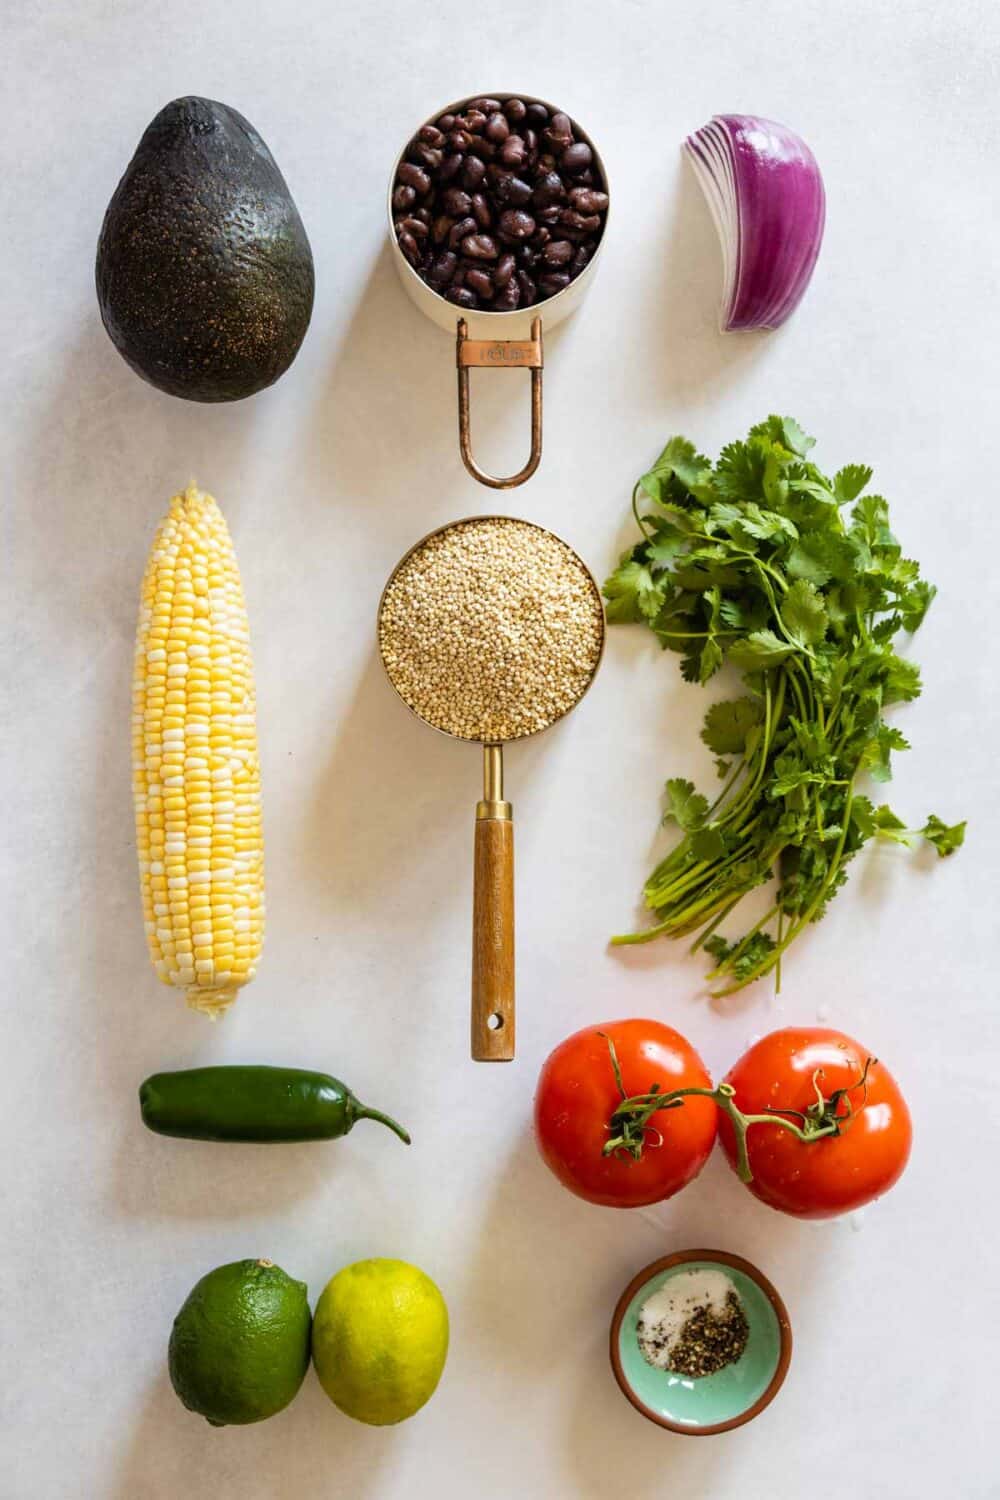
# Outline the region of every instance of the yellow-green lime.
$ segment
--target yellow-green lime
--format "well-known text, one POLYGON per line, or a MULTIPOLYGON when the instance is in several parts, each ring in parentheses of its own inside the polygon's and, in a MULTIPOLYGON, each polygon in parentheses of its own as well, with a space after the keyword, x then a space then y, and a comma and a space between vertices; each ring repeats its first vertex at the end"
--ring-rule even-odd
POLYGON ((395 1259, 369 1259, 347 1266, 330 1280, 317 1303, 313 1324, 312 1353, 316 1370, 326 1394, 346 1415, 371 1425, 389 1425, 408 1419, 432 1397, 440 1379, 448 1352, 449 1330, 447 1306, 436 1284, 417 1267, 395 1259))
POLYGON ((269 1259, 239 1261, 218 1267, 197 1282, 175 1318, 169 1344, 168 1360, 171 1383, 184 1405, 216 1426, 255 1423, 275 1414, 289 1404, 301 1386, 308 1367, 311 1323, 306 1285, 291 1278, 269 1259))

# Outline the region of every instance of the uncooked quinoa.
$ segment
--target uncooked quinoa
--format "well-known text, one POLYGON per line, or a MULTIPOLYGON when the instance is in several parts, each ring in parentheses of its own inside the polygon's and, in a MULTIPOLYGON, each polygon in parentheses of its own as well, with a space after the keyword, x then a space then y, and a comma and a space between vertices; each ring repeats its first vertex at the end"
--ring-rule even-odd
POLYGON ((604 630, 602 605, 593 580, 575 553, 553 534, 526 522, 505 517, 461 522, 429 537, 401 564, 386 588, 379 619, 379 644, 389 678, 405 702, 426 722, 457 737, 488 743, 513 740, 545 728, 574 706, 590 682, 600 657, 604 630))

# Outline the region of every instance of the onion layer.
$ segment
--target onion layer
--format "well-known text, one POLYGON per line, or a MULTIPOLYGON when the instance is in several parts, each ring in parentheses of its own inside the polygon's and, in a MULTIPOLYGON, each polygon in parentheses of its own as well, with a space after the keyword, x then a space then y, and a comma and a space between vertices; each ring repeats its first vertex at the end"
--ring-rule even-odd
POLYGON ((825 191, 818 165, 809 147, 798 135, 774 121, 747 115, 718 115, 684 142, 720 237, 724 267, 724 290, 720 318, 723 331, 778 327, 790 316, 803 296, 818 258, 825 221, 825 191))

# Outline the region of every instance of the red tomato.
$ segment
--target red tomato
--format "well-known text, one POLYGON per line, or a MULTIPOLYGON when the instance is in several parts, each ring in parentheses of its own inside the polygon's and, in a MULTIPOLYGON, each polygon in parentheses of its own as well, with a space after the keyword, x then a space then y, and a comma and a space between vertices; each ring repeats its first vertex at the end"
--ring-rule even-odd
MULTIPOLYGON (((806 1143, 778 1125, 752 1122, 747 1131, 748 1156, 753 1179, 747 1186, 756 1197, 774 1208, 802 1218, 825 1218, 856 1209, 889 1190, 902 1174, 910 1153, 912 1134, 909 1110, 893 1077, 879 1062, 870 1066, 865 1087, 859 1084, 871 1051, 842 1033, 825 1028, 783 1028, 760 1039, 740 1058, 724 1080, 735 1089, 734 1104, 747 1115, 773 1110, 807 1112, 817 1099, 817 1085, 827 1100, 837 1089, 846 1091, 835 1107, 836 1117, 845 1120, 840 1133, 806 1143), (853 1112, 848 1120, 847 1099, 853 1112)), ((723 1115, 719 1128, 720 1140, 731 1165, 736 1163, 736 1139, 731 1121, 723 1115)))
POLYGON ((717 1131, 717 1109, 711 1098, 689 1097, 682 1106, 652 1113, 639 1160, 601 1155, 611 1133, 608 1127, 621 1100, 607 1038, 613 1040, 625 1089, 630 1096, 648 1093, 655 1083, 664 1092, 683 1087, 713 1087, 697 1051, 678 1032, 658 1021, 634 1019, 585 1028, 563 1041, 548 1058, 541 1071, 535 1099, 535 1132, 542 1159, 569 1190, 591 1202, 624 1209, 666 1200, 698 1175, 712 1149, 717 1131))

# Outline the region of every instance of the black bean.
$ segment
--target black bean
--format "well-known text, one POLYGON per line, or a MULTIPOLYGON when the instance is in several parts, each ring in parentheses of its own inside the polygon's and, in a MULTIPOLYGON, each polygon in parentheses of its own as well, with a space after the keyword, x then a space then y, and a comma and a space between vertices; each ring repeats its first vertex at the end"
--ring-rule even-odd
POLYGON ((411 154, 411 160, 423 165, 430 173, 435 173, 440 166, 443 155, 442 150, 418 142, 411 154))
POLYGON ((500 160, 509 167, 518 168, 524 165, 528 158, 528 148, 523 138, 517 134, 511 134, 505 141, 500 149, 500 160))
POLYGON ((429 227, 431 222, 431 215, 429 210, 426 206, 421 206, 413 211, 413 217, 421 221, 429 227))
POLYGON ((420 259, 420 253, 416 242, 412 235, 404 230, 399 230, 398 235, 398 241, 400 249, 411 265, 416 266, 420 259))
POLYGON ((541 129, 548 123, 549 115, 547 107, 540 103, 533 103, 526 106, 526 116, 532 127, 536 129, 541 129))
POLYGON ((564 239, 554 239, 547 242, 543 249, 543 259, 548 267, 555 268, 565 267, 572 261, 576 248, 571 242, 564 239))
POLYGON ((580 233, 589 234, 600 228, 600 219, 598 215, 584 216, 572 209, 563 209, 560 214, 559 221, 566 229, 580 233))
POLYGON ((564 186, 561 178, 554 172, 548 172, 536 181, 532 194, 532 202, 535 207, 546 208, 562 199, 565 194, 564 186))
POLYGON ((554 268, 565 266, 572 261, 575 251, 574 245, 565 239, 553 240, 546 244, 543 250, 543 259, 547 265, 554 268))
POLYGON ((537 294, 536 284, 527 272, 523 270, 518 270, 516 279, 516 283, 520 288, 522 304, 529 305, 535 301, 537 294))
POLYGON ((461 175, 462 184, 471 192, 477 190, 486 174, 486 166, 482 159, 474 155, 469 155, 465 159, 461 175))
POLYGON ((517 98, 513 98, 506 101, 503 106, 503 111, 507 119, 513 124, 517 124, 525 118, 527 112, 526 107, 523 101, 517 98))
POLYGON ((562 113, 558 113, 553 115, 549 124, 544 133, 544 137, 547 144, 554 152, 559 153, 569 146, 573 139, 572 126, 568 116, 562 113))
POLYGON ((489 97, 478 97, 470 102, 468 108, 472 110, 476 110, 486 115, 491 115, 499 111, 501 107, 499 100, 489 97))
POLYGON ((428 283, 436 290, 440 291, 450 282, 454 275, 458 264, 458 257, 452 251, 444 251, 433 257, 428 275, 428 283))
POLYGON ((455 250, 463 239, 476 233, 477 227, 475 219, 471 217, 466 217, 454 223, 448 235, 448 247, 455 250))
POLYGON ((421 241, 427 238, 429 233, 426 223, 413 216, 410 216, 402 220, 399 227, 408 232, 417 240, 421 241))
POLYGON ((535 220, 527 213, 519 209, 505 211, 501 216, 499 222, 500 233, 506 238, 517 241, 525 240, 534 232, 536 225, 535 220))
POLYGON ((466 271, 465 284, 482 299, 488 300, 493 297, 494 289, 492 280, 488 272, 478 268, 473 268, 466 271))
POLYGON ((454 128, 455 122, 455 115, 451 113, 440 116, 437 122, 438 127, 445 135, 454 128))
POLYGON ((592 253, 591 249, 585 244, 582 244, 577 247, 572 261, 570 267, 570 273, 572 277, 578 276, 590 261, 592 253))
POLYGON ((554 296, 570 284, 570 275, 566 272, 549 272, 540 278, 539 288, 546 297, 554 296))
POLYGON ((510 173, 498 179, 495 185, 494 196, 502 204, 514 208, 523 207, 532 200, 532 188, 528 183, 514 174, 510 173))
POLYGON ((444 135, 442 130, 438 127, 434 125, 424 125, 418 133, 419 139, 428 145, 434 147, 442 147, 444 140, 444 135))
POLYGON ((562 210, 560 204, 554 204, 537 212, 536 216, 539 221, 545 225, 552 226, 558 223, 561 216, 562 210))
POLYGON ((470 151, 485 162, 490 161, 496 156, 497 148, 492 141, 481 135, 470 136, 470 151))
POLYGON ((418 195, 423 196, 429 192, 431 187, 431 178, 423 168, 413 163, 405 161, 399 165, 397 175, 398 181, 412 188, 418 195))
POLYGON ((438 173, 438 182, 444 183, 453 179, 462 166, 464 159, 463 153, 453 152, 444 157, 438 173))
POLYGON ((460 128, 456 128, 450 131, 446 139, 446 144, 451 151, 464 153, 468 150, 469 142, 469 136, 468 132, 460 128))
POLYGON ((575 211, 584 216, 600 213, 607 210, 609 202, 607 194, 590 188, 574 188, 570 193, 569 198, 570 204, 575 211))
POLYGON ((481 193, 476 193, 471 200, 471 211, 481 229, 489 229, 492 224, 492 213, 486 197, 481 193))
POLYGON ((414 203, 416 199, 416 193, 413 188, 404 184, 400 184, 395 187, 392 198, 393 209, 397 212, 406 212, 414 203))
POLYGON ((502 287, 498 288, 493 303, 493 309, 497 311, 515 310, 519 305, 521 300, 521 289, 516 279, 511 279, 502 287))
POLYGON ((551 232, 548 227, 542 226, 537 229, 530 242, 534 249, 541 250, 548 244, 551 238, 551 232))
POLYGON ((474 293, 465 287, 452 285, 445 294, 446 299, 459 306, 472 309, 478 306, 478 301, 474 293))
POLYGON ((432 237, 435 243, 442 244, 447 240, 455 221, 449 215, 441 214, 434 219, 432 227, 432 237))
POLYGON ((574 181, 581 186, 593 186, 598 182, 592 167, 576 174, 575 175, 574 181))
POLYGON ((475 260, 489 260, 497 258, 498 250, 496 243, 491 236, 483 234, 471 234, 464 237, 461 242, 461 249, 463 254, 475 260))
POLYGON ((517 259, 522 267, 527 270, 530 270, 536 266, 539 260, 539 253, 529 242, 520 244, 516 252, 517 259))
POLYGON ((508 121, 503 114, 498 112, 491 115, 487 121, 485 133, 488 139, 496 145, 501 145, 508 137, 510 133, 510 127, 508 121))
POLYGON ((592 158, 592 152, 590 146, 585 142, 574 142, 566 147, 561 156, 561 165, 564 170, 572 174, 576 174, 589 168, 592 158))
POLYGON ((537 135, 535 131, 529 128, 522 132, 522 136, 528 153, 529 161, 533 162, 537 155, 539 147, 537 135))
POLYGON ((464 128, 472 135, 479 135, 486 126, 487 117, 484 112, 473 107, 466 110, 463 117, 464 128))
POLYGON ((469 195, 459 187, 450 187, 443 194, 441 198, 441 205, 445 213, 455 218, 465 218, 471 211, 472 201, 469 195))
POLYGON ((493 276, 494 282, 498 289, 506 287, 514 274, 516 263, 514 255, 508 252, 500 257, 493 276))

